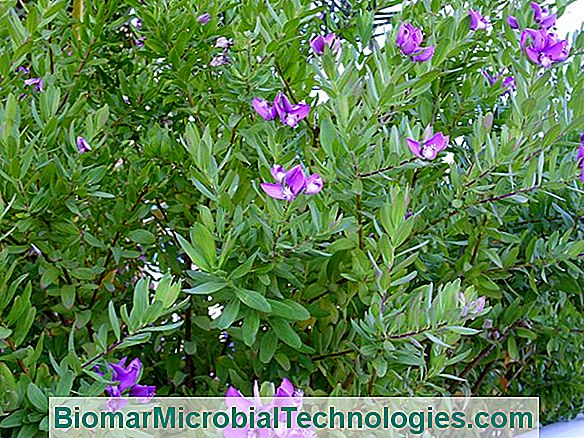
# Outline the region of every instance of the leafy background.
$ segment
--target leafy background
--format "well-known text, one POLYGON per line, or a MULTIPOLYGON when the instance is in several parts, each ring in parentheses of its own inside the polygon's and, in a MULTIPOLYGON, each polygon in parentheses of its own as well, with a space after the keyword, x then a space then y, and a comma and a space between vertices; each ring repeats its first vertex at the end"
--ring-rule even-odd
MULTIPOLYGON (((278 382, 287 376, 308 395, 445 395, 540 396, 544 424, 583 409, 583 192, 575 159, 584 120, 581 33, 573 34, 568 61, 544 72, 529 63, 519 49, 518 34, 504 24, 504 16, 514 13, 524 26, 534 26, 528 2, 472 1, 472 6, 491 16, 492 28, 485 32, 469 32, 468 2, 421 1, 404 3, 402 12, 385 12, 398 1, 313 2, 302 0, 185 1, 37 1, 0 3, 0 178, 0 434, 21 437, 44 436, 48 395, 101 395, 109 382, 92 371, 93 366, 137 356, 145 364, 141 382, 157 386, 157 395, 223 395, 230 384, 249 394, 254 380, 278 382), (325 187, 319 195, 299 198, 291 205, 267 198, 259 188, 274 162, 290 167, 298 162, 323 176, 325 187), (278 90, 312 105, 310 117, 295 129, 261 120, 249 105, 253 97, 274 98, 278 90), (413 64, 393 45, 397 22, 412 21, 437 48, 431 63, 413 64), (418 137, 429 123, 452 139, 448 150, 433 161, 413 160, 404 138, 418 137), (341 55, 313 56, 307 43, 311 34, 334 31, 343 39, 341 55), (483 78, 482 69, 506 69, 515 76, 517 90, 507 97, 483 78), (212 68, 208 63, 223 50, 213 46, 220 36, 233 39, 228 65, 212 68), (23 84, 20 65, 46 81, 40 93, 23 84), (461 293, 467 302, 486 296, 486 309, 465 314, 461 293), (75 137, 85 137, 94 150, 78 155, 75 137), (204 26, 196 18, 205 11, 213 18, 204 26), (375 38, 379 32, 389 34, 383 47, 375 38), (140 17, 141 29, 130 20, 140 17)), ((568 1, 555 5, 561 14, 568 1)))

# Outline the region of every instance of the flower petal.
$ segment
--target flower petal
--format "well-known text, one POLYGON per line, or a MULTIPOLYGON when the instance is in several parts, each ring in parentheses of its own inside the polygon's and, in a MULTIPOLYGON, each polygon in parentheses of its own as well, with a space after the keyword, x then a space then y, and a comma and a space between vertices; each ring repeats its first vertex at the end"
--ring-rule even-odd
POLYGON ((507 23, 511 28, 516 30, 519 29, 519 25, 518 21, 516 17, 511 15, 509 15, 506 17, 506 21, 507 23))
POLYGON ((428 46, 430 47, 423 48, 412 57, 412 60, 416 62, 425 62, 431 59, 433 56, 435 52, 435 47, 433 46, 428 46))
POLYGON ((239 390, 231 386, 230 386, 226 394, 225 405, 229 408, 235 407, 239 410, 243 412, 247 412, 252 405, 252 402, 244 397, 239 390))
POLYGON ((421 154, 421 143, 410 138, 407 138, 406 141, 409 148, 411 152, 415 155, 420 158, 424 158, 421 154))
POLYGON ((320 35, 316 35, 311 39, 309 43, 311 47, 315 54, 320 55, 324 54, 324 50, 326 43, 325 39, 324 37, 320 35))
POLYGON ((448 136, 444 136, 442 132, 438 132, 433 136, 425 142, 424 146, 428 146, 433 148, 438 152, 444 150, 447 146, 449 138, 448 136))
POLYGON ((291 190, 294 195, 296 195, 304 189, 306 185, 306 177, 300 165, 299 164, 286 173, 286 183, 291 190))
POLYGON ((267 195, 275 199, 284 200, 286 199, 286 196, 284 192, 284 187, 280 184, 267 183, 264 183, 260 184, 261 187, 267 195))
POLYGON ((525 47, 525 52, 528 57, 533 63, 537 64, 541 64, 539 53, 533 49, 529 47, 525 47))
POLYGON ((276 97, 274 101, 274 106, 276 110, 282 121, 285 123, 285 118, 286 114, 292 111, 293 107, 287 97, 281 92, 279 92, 276 97))
POLYGON ((271 173, 274 179, 277 183, 282 183, 286 175, 286 170, 280 165, 273 165, 271 169, 271 173))
POLYGON ((317 174, 312 174, 307 178, 306 183, 305 194, 310 195, 316 194, 320 192, 322 190, 323 186, 323 182, 321 176, 317 174))
POLYGON ((148 403, 155 396, 156 388, 155 386, 151 386, 141 385, 135 384, 130 390, 130 396, 138 398, 139 403, 144 404, 148 403))
POLYGON ((252 104, 256 112, 266 121, 272 120, 276 117, 276 113, 273 108, 268 101, 260 98, 255 98, 252 100, 252 104))

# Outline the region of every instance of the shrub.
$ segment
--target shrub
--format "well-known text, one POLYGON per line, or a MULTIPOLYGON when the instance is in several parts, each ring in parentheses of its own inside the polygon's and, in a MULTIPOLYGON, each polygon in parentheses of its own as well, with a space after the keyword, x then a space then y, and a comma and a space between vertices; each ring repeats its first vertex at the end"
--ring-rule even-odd
POLYGON ((0 413, 2 433, 28 438, 47 430, 47 396, 98 396, 118 389, 132 371, 127 390, 155 386, 158 395, 223 395, 230 384, 250 394, 254 380, 278 382, 285 376, 308 395, 430 396, 454 394, 540 396, 544 422, 567 416, 583 406, 583 208, 578 149, 584 127, 582 37, 578 32, 568 44, 550 35, 552 17, 524 2, 474 1, 472 14, 465 2, 422 1, 404 4, 403 12, 385 12, 398 2, 354 1, 351 7, 317 6, 306 0, 166 2, 40 0, 36 2, 5 1, 0 6, 0 94, 0 413), (114 367, 124 356, 135 365, 114 367))

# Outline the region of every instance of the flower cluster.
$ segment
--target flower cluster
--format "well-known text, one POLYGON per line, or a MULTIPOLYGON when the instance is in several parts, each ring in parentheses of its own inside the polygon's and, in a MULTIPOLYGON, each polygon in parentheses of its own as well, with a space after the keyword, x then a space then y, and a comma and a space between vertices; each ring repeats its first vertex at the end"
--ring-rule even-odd
POLYGON ((428 127, 422 141, 417 141, 408 137, 406 140, 409 148, 414 155, 422 159, 433 160, 439 152, 445 149, 448 145, 449 137, 443 135, 442 131, 432 135, 432 127, 428 127))
POLYGON ((320 35, 316 35, 311 38, 309 42, 312 49, 315 54, 320 55, 324 53, 326 47, 328 47, 333 53, 337 53, 340 49, 340 40, 334 33, 330 33, 325 36, 320 35))
POLYGON ((276 390, 272 399, 268 400, 262 398, 260 394, 258 382, 254 382, 254 398, 250 400, 244 397, 241 392, 232 386, 226 391, 225 404, 228 409, 236 408, 239 412, 248 412, 253 410, 258 425, 265 423, 266 427, 262 427, 257 429, 253 429, 247 424, 241 428, 233 428, 231 425, 223 430, 225 438, 240 438, 258 436, 271 436, 295 438, 311 438, 315 437, 314 431, 310 428, 307 429, 298 427, 295 419, 297 414, 292 414, 292 421, 293 427, 289 428, 274 430, 269 428, 273 422, 264 421, 274 410, 277 407, 280 413, 278 419, 281 424, 286 422, 286 414, 281 411, 281 407, 293 407, 297 408, 297 412, 303 407, 303 394, 302 390, 294 388, 292 383, 288 379, 284 378, 281 384, 276 390))
POLYGON ((403 54, 407 56, 411 56, 412 61, 419 62, 425 62, 429 60, 433 57, 435 50, 435 46, 421 47, 423 39, 421 30, 415 27, 410 23, 403 23, 399 26, 396 42, 403 54))
POLYGON ((262 183, 261 187, 264 191, 269 196, 275 199, 284 200, 291 202, 300 194, 303 193, 307 195, 311 195, 319 193, 323 187, 323 182, 321 176, 317 174, 313 174, 307 177, 299 164, 287 172, 281 165, 276 165, 271 168, 271 173, 276 183, 262 183))
MULTIPOLYGON (((123 399, 115 400, 121 398, 124 392, 128 392, 130 397, 137 397, 140 403, 147 403, 155 396, 156 386, 139 385, 138 383, 142 368, 142 362, 137 358, 134 359, 126 366, 127 357, 123 357, 117 364, 109 363, 108 368, 112 370, 112 380, 118 384, 108 386, 105 391, 110 396, 114 398, 108 406, 118 409, 124 406, 126 403, 123 399)), ((101 372, 98 366, 94 366, 94 371, 103 377, 105 373, 101 372)))
MULTIPOLYGON (((535 23, 539 26, 539 29, 526 28, 521 32, 520 43, 521 48, 525 53, 530 61, 535 64, 547 68, 558 62, 564 61, 569 56, 569 49, 567 40, 562 40, 554 33, 549 30, 556 24, 556 14, 552 14, 548 9, 541 7, 537 2, 531 2, 530 6, 533 10, 535 23)), ((507 24, 512 28, 516 30, 520 28, 517 18, 510 14, 506 19, 507 24)))
POLYGON ((223 49, 222 53, 214 57, 210 62, 210 66, 215 67, 225 65, 230 63, 228 55, 230 47, 233 45, 233 41, 225 37, 220 37, 216 40, 215 47, 223 49))
POLYGON ((281 92, 279 92, 274 100, 273 105, 269 102, 260 98, 255 98, 252 100, 252 104, 257 113, 266 121, 274 120, 278 116, 282 123, 288 126, 293 127, 297 126, 300 121, 308 116, 310 109, 309 103, 301 102, 297 104, 292 104, 286 96, 281 92))
POLYGON ((524 29, 521 34, 521 48, 526 54, 530 61, 545 68, 549 68, 552 64, 563 61, 568 57, 569 53, 568 44, 566 40, 560 40, 557 35, 545 29, 536 30, 532 29, 524 29))

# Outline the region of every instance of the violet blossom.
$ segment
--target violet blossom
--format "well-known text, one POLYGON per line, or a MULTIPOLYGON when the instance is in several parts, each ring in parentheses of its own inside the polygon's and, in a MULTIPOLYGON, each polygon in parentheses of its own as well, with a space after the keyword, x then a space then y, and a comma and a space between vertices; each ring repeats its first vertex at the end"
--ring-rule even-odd
POLYGON ((584 182, 584 133, 582 133, 581 136, 581 141, 577 154, 576 161, 580 161, 579 166, 580 164, 581 170, 580 179, 583 184, 584 182))
POLYGON ((506 17, 506 21, 509 26, 513 29, 516 30, 520 28, 518 21, 516 17, 511 15, 509 15, 506 17))
POLYGON ((475 315, 483 311, 486 305, 486 300, 485 296, 482 296, 473 301, 467 303, 464 294, 461 294, 460 298, 463 304, 462 315, 463 318, 469 315, 475 315))
POLYGON ((76 141, 77 149, 80 154, 83 154, 91 151, 92 149, 88 142, 82 137, 78 136, 76 141))
POLYGON ((470 20, 470 27, 472 31, 482 30, 486 29, 489 23, 489 20, 485 17, 480 14, 481 13, 475 10, 471 9, 469 10, 470 20))
POLYGON ((258 382, 254 382, 254 394, 252 399, 245 398, 241 392, 232 386, 226 392, 225 404, 227 408, 231 410, 236 409, 241 412, 249 412, 253 409, 256 420, 257 429, 253 429, 247 424, 236 428, 231 425, 222 430, 226 438, 245 438, 254 436, 267 437, 278 436, 276 437, 305 438, 316 436, 311 428, 304 429, 297 426, 296 417, 303 404, 303 392, 295 388, 289 380, 284 378, 281 384, 276 390, 274 396, 271 400, 261 397, 258 382), (276 407, 281 409, 278 417, 279 422, 285 424, 286 420, 287 414, 281 411, 283 407, 297 408, 296 412, 292 414, 292 421, 293 427, 277 430, 270 428, 271 424, 265 424, 269 427, 259 427, 262 423, 262 412, 267 412, 270 416, 274 412, 276 407))
POLYGON ((330 33, 325 36, 320 35, 316 35, 311 38, 309 42, 310 45, 315 54, 320 55, 324 54, 325 48, 328 47, 333 53, 337 53, 340 49, 340 40, 334 33, 330 33))
POLYGON ((34 85, 35 87, 35 91, 39 92, 43 92, 44 82, 42 78, 31 78, 25 80, 24 83, 26 86, 30 86, 34 85))
POLYGON ((521 48, 524 50, 530 61, 545 68, 549 68, 554 63, 563 61, 569 56, 569 48, 566 40, 560 40, 557 35, 544 29, 539 30, 529 29, 524 29, 521 34, 521 48))
POLYGON ((428 127, 424 136, 424 140, 419 141, 409 138, 405 139, 409 148, 414 155, 420 158, 430 160, 435 159, 438 153, 446 149, 449 140, 449 136, 444 136, 442 132, 439 132, 433 135, 431 127, 428 127))
MULTIPOLYGON (((142 362, 137 358, 133 359, 126 367, 126 356, 116 364, 107 364, 112 371, 112 380, 118 383, 115 385, 109 385, 105 391, 112 397, 119 398, 128 389, 130 397, 137 397, 139 402, 144 404, 149 402, 155 395, 156 387, 154 386, 140 385, 137 383, 142 369, 142 362)), ((98 374, 103 375, 97 367, 96 371, 98 374)))
POLYGON ((267 195, 275 199, 284 200, 291 202, 300 194, 313 195, 319 193, 323 187, 323 182, 321 176, 317 174, 313 174, 307 177, 299 164, 287 172, 281 165, 274 165, 271 169, 271 173, 274 179, 275 183, 262 183, 261 188, 267 195))
POLYGON ((125 357, 116 364, 109 364, 109 366, 113 371, 112 380, 120 382, 117 386, 110 386, 105 390, 112 393, 121 393, 134 386, 137 382, 142 366, 141 362, 138 357, 133 360, 126 366, 126 359, 125 357))
POLYGON ((256 112, 266 121, 270 121, 275 119, 278 114, 274 106, 270 104, 267 100, 259 98, 255 98, 252 100, 252 104, 256 112))
POLYGON ((216 40, 215 47, 220 48, 227 49, 231 46, 233 45, 233 44, 232 40, 225 37, 220 37, 216 40))
POLYGON ((209 64, 212 67, 217 67, 229 64, 230 62, 229 58, 228 57, 225 53, 223 53, 212 58, 212 59, 209 64))
POLYGON ((205 13, 197 17, 197 21, 199 21, 202 25, 206 25, 211 19, 211 15, 209 13, 205 13))
POLYGON ((293 128, 298 125, 299 121, 307 117, 310 111, 310 106, 303 101, 293 105, 285 95, 281 92, 279 92, 274 101, 274 107, 282 123, 293 128))
POLYGON ((516 88, 515 80, 513 76, 503 76, 499 73, 495 73, 492 77, 486 70, 482 70, 482 73, 488 81, 491 86, 494 86, 502 77, 502 86, 504 90, 503 94, 508 94, 512 90, 516 88))
POLYGON ((412 61, 419 62, 424 62, 429 60, 434 56, 435 46, 429 46, 424 48, 420 46, 423 40, 421 29, 416 28, 410 23, 402 23, 399 28, 396 40, 396 43, 404 55, 411 56, 412 61))
POLYGON ((556 14, 551 14, 548 9, 542 8, 539 4, 535 2, 531 2, 530 6, 534 11, 534 19, 537 24, 543 29, 548 29, 556 25, 556 14))

